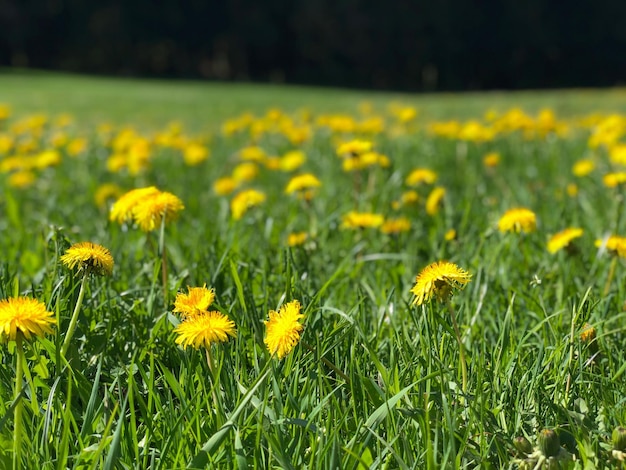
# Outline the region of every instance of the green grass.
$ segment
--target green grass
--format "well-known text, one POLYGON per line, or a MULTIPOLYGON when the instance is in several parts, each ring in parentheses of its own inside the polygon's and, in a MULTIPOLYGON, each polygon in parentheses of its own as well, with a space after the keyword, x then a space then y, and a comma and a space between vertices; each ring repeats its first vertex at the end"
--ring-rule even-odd
MULTIPOLYGON (((78 120, 64 132, 89 137, 89 150, 75 159, 62 152, 60 165, 37 170, 34 184, 21 190, 9 185, 10 174, 0 174, 0 299, 20 294, 40 298, 59 320, 54 334, 25 344, 25 378, 21 397, 13 399, 17 365, 15 341, 0 345, 0 468, 12 467, 16 408, 22 408, 21 468, 259 468, 343 468, 515 468, 513 439, 526 435, 532 443, 541 428, 557 429, 562 443, 577 459, 568 468, 612 468, 610 431, 626 422, 624 394, 626 273, 623 261, 594 246, 595 239, 626 232, 622 189, 603 186, 602 174, 618 169, 603 149, 588 149, 589 129, 573 128, 567 137, 524 138, 520 132, 499 135, 489 143, 462 142, 432 136, 423 130, 430 120, 481 116, 489 107, 537 110, 547 105, 566 115, 625 111, 626 97, 622 90, 575 91, 416 96, 290 87, 126 80, 10 72, 0 75, 0 102, 11 103, 15 116, 4 127, 30 112, 72 113, 78 120), (237 151, 253 142, 246 132, 227 137, 216 131, 223 120, 249 111, 261 115, 272 106, 291 112, 307 106, 315 114, 337 112, 355 115, 362 100, 370 101, 382 114, 390 100, 418 106, 422 114, 409 132, 368 135, 337 135, 316 128, 312 139, 299 146, 308 156, 302 170, 316 174, 323 184, 309 205, 283 193, 291 175, 261 167, 258 177, 246 185, 266 192, 267 200, 237 221, 230 218, 229 197, 215 196, 211 184, 235 168, 237 151), (136 175, 106 170, 110 151, 94 130, 97 123, 133 124, 148 138, 170 120, 183 120, 186 130, 209 129, 211 157, 196 167, 185 166, 178 150, 154 145, 148 167, 136 175), (127 190, 153 184, 180 197, 186 206, 179 219, 150 234, 108 221, 108 209, 96 206, 93 196, 101 183, 115 183, 127 190), (215 308, 236 322, 237 338, 211 347, 214 369, 209 368, 204 350, 180 349, 173 331, 181 319, 172 312, 175 293, 206 284, 216 290, 215 308), (414 307, 410 291, 421 268, 437 260, 450 260, 472 273, 472 281, 450 299, 460 327, 468 369, 467 391, 463 392, 460 349, 446 304, 436 302, 414 307), (109 247, 115 261, 113 276, 89 279, 76 333, 65 356, 60 352, 79 293, 80 279, 58 261, 69 245, 86 239, 109 247), (300 343, 282 360, 270 357, 263 343, 268 312, 293 299, 302 302, 305 328, 300 343), (389 168, 373 167, 357 175, 344 173, 335 152, 336 140, 367 137, 392 161, 389 168), (446 192, 441 210, 429 216, 423 206, 432 187, 419 186, 419 204, 391 209, 406 189, 404 177, 415 167, 433 168, 446 192), (353 209, 410 218, 412 230, 392 237, 376 229, 342 230, 342 216, 353 209), (496 222, 506 210, 523 205, 537 214, 537 230, 528 234, 499 233, 496 222), (548 254, 547 237, 571 225, 585 229, 574 250, 548 254), (582 157, 593 158, 597 168, 583 179, 571 175, 571 164, 582 157), (293 231, 309 231, 306 244, 288 249, 285 236, 293 231), (494 169, 484 168, 483 154, 499 151, 503 162, 494 169), (586 322, 598 329, 592 346, 579 339, 586 322), (166 247, 168 275, 165 293, 162 284, 161 244, 166 247), (580 189, 574 198, 565 193, 570 182, 580 189), (449 228, 457 231, 455 240, 444 239, 449 228)), ((264 134, 254 141, 274 156, 296 147, 279 134, 264 134)), ((47 128, 37 139, 41 148, 58 129, 47 128)))

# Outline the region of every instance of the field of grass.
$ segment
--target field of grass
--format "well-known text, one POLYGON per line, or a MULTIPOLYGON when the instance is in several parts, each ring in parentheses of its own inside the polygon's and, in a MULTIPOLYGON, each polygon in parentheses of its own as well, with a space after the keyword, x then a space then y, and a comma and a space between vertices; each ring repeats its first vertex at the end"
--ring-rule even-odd
POLYGON ((127 80, 3 71, 0 84, 0 300, 21 296, 40 300, 56 322, 44 335, 0 302, 0 468, 77 468, 398 469, 447 468, 621 468, 626 433, 612 441, 613 430, 626 424, 626 297, 624 191, 626 175, 626 92, 605 90, 439 95, 406 95, 291 87, 127 80), (85 260, 82 270, 71 269, 61 258, 74 243, 88 241, 107 247, 114 261, 111 273, 85 260), (271 349, 269 314, 298 300, 302 312, 284 332, 291 341, 283 354, 271 349), (190 287, 214 289, 215 301, 185 316, 179 309, 190 287), (236 334, 215 338, 207 309, 232 319, 236 334), (193 337, 212 341, 213 345, 181 346, 181 326, 200 324, 193 337), (154 186, 159 189, 131 203, 121 197, 129 191, 154 186), (453 264, 436 271, 424 268, 444 259, 453 264), (173 194, 164 206, 155 201, 165 192, 173 194), (129 218, 115 217, 123 201, 129 218), (177 211, 174 195, 185 207, 177 211), (578 230, 550 238, 568 228, 578 230))

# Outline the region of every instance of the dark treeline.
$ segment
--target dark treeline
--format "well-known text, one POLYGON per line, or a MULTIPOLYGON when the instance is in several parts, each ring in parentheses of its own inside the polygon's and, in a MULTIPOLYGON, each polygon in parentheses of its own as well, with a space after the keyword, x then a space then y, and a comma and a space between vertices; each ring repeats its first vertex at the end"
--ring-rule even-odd
POLYGON ((384 89, 424 90, 505 89, 616 85, 626 80, 626 0, 570 1, 548 0, 419 0, 237 0, 219 1, 185 0, 0 0, 0 65, 28 67, 120 75, 267 81, 384 89))

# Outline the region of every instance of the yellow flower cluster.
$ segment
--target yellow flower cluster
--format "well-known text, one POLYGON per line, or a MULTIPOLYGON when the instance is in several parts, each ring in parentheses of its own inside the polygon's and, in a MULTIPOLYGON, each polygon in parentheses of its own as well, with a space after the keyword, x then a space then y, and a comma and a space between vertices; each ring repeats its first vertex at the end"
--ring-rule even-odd
POLYGON ((142 231, 148 232, 160 228, 161 224, 175 219, 180 211, 184 209, 182 201, 176 196, 168 192, 163 192, 152 186, 132 190, 126 193, 119 198, 112 207, 109 216, 110 220, 120 223, 125 223, 132 220, 142 231))

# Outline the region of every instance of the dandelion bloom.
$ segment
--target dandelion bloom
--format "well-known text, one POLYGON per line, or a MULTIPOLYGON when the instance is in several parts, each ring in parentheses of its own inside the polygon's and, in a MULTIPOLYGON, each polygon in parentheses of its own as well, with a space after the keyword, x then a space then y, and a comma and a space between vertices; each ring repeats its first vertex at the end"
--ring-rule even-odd
POLYGON ((579 177, 583 177, 588 175, 594 170, 595 166, 593 160, 587 159, 582 159, 575 162, 572 168, 572 172, 575 176, 579 177))
POLYGON ((308 234, 305 232, 296 232, 294 233, 290 233, 288 236, 287 241, 287 245, 291 247, 293 247, 301 245, 308 239, 308 234))
POLYGON ((307 174, 298 175, 291 178, 287 185, 285 189, 285 194, 291 194, 314 188, 318 188, 321 184, 320 180, 317 177, 310 173, 305 173, 307 174))
POLYGON ((188 293, 178 293, 175 300, 173 312, 180 313, 183 318, 190 317, 206 311, 213 302, 215 298, 215 293, 213 289, 207 289, 206 284, 202 287, 188 287, 188 293))
POLYGON ((146 198, 159 193, 159 190, 153 186, 150 187, 140 188, 129 191, 120 197, 114 204, 111 209, 109 217, 111 221, 115 221, 119 223, 129 222, 133 217, 133 211, 136 205, 146 198))
POLYGON ((409 186, 415 186, 423 183, 430 184, 434 183, 437 179, 437 173, 429 169, 425 168, 416 168, 406 177, 405 184, 409 186))
POLYGON ((236 180, 230 177, 222 177, 215 181, 213 185, 213 190, 217 195, 222 196, 228 195, 232 193, 236 189, 238 184, 236 180))
POLYGON ((113 269, 114 261, 109 250, 101 245, 90 242, 79 242, 71 246, 59 260, 70 269, 77 269, 86 273, 93 273, 99 275, 111 275, 113 269))
POLYGON ((430 301, 433 296, 442 301, 446 300, 451 294, 453 288, 462 289, 471 279, 471 275, 466 271, 460 268, 455 264, 444 261, 439 261, 431 264, 423 269, 416 278, 416 284, 410 291, 416 296, 413 301, 413 305, 421 305, 426 302, 430 301))
POLYGON ((451 241, 457 238, 457 233, 455 229, 449 229, 444 235, 444 239, 447 241, 451 241))
POLYGON ((499 153, 495 152, 493 152, 486 154, 483 158, 483 163, 485 167, 491 168, 495 167, 500 163, 501 157, 499 153))
POLYGON ((238 183, 248 182, 254 180, 257 176, 259 172, 259 167, 255 163, 249 162, 241 163, 234 168, 232 172, 232 178, 238 183))
POLYGON ((303 165, 306 161, 306 157, 305 153, 299 150, 296 150, 288 152, 279 159, 279 168, 281 171, 288 172, 293 171, 303 165))
POLYGON ((515 208, 509 210, 499 219, 498 226, 499 231, 503 233, 506 232, 526 232, 524 233, 533 232, 536 228, 536 214, 527 208, 515 208))
POLYGON ((118 198, 122 194, 122 190, 119 186, 110 183, 106 183, 99 186, 96 191, 94 197, 97 206, 104 208, 109 200, 118 198))
POLYGON ((55 324, 56 320, 53 313, 46 310, 45 305, 38 300, 25 297, 19 297, 0 300, 0 334, 4 340, 16 340, 18 333, 22 335, 27 339, 31 339, 31 335, 40 336, 52 333, 51 325, 55 324))
POLYGON ((597 332, 595 327, 588 323, 585 323, 580 333, 580 340, 586 343, 590 343, 596 339, 597 332))
POLYGON ((185 208, 181 200, 173 194, 168 192, 159 192, 141 200, 133 209, 133 218, 141 230, 147 232, 152 231, 160 227, 163 221, 168 222, 175 219, 180 211, 185 208))
POLYGON ((425 205, 426 211, 428 215, 435 215, 438 211, 442 200, 445 195, 445 188, 441 187, 435 187, 430 193, 427 198, 425 205))
POLYGON ((367 152, 371 151, 373 147, 373 143, 369 141, 358 140, 354 140, 342 144, 338 146, 337 151, 337 155, 341 157, 348 156, 353 156, 360 155, 367 152))
POLYGON ((34 183, 36 179, 36 175, 31 171, 27 170, 23 170, 14 173, 9 176, 8 181, 8 185, 11 187, 18 188, 22 189, 30 186, 34 183))
POLYGON ((401 217, 396 219, 389 219, 384 222, 380 229, 382 233, 389 234, 397 234, 401 232, 405 232, 409 231, 411 227, 411 223, 409 219, 405 217, 401 217))
POLYGON ((183 157, 186 164, 190 166, 194 166, 199 164, 204 161, 209 157, 209 150, 204 146, 197 143, 189 143, 184 149, 183 157))
POLYGON ((603 239, 599 239, 595 241, 595 246, 599 248, 605 245, 606 249, 612 254, 620 256, 618 257, 626 258, 626 237, 612 235, 605 240, 603 239))
POLYGON ((613 188, 625 183, 626 183, 626 172, 618 172, 614 173, 609 173, 603 176, 603 181, 604 185, 610 188, 613 188))
POLYGON ((191 346, 198 350, 201 346, 209 348, 212 343, 226 342, 229 336, 236 337, 236 330, 234 322, 218 311, 210 311, 200 313, 184 320, 174 330, 178 335, 175 341, 185 348, 191 346))
POLYGON ((281 359, 291 352, 300 340, 300 334, 303 330, 303 325, 298 321, 305 317, 300 312, 301 306, 299 301, 295 300, 281 306, 278 312, 272 310, 269 313, 269 320, 264 322, 266 326, 266 336, 264 341, 271 355, 275 355, 281 359))
POLYGON ((548 242, 547 248, 550 253, 555 253, 560 250, 568 246, 571 242, 573 240, 582 236, 583 232, 582 228, 568 228, 552 236, 548 242))
POLYGON ((365 228, 377 228, 384 224, 384 218, 382 215, 373 213, 361 213, 352 211, 343 216, 341 227, 350 229, 365 228))
POLYGON ((237 220, 241 219, 247 210, 262 203, 267 199, 264 193, 254 189, 250 189, 239 192, 231 201, 231 211, 233 219, 237 220))

